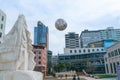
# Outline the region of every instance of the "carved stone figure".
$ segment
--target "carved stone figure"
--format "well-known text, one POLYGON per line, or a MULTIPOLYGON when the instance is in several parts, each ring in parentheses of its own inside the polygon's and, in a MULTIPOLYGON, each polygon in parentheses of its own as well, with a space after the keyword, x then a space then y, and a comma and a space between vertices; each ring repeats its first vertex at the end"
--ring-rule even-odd
POLYGON ((3 70, 1 71, 5 70, 3 71, 8 70, 33 70, 35 64, 33 58, 34 60, 34 55, 32 51, 32 41, 30 39, 30 33, 27 28, 27 23, 26 25, 25 17, 22 15, 21 14, 18 18, 18 19, 15 23, 13 27, 8 34, 4 36, 4 41, 1 45, 0 43, 0 71, 3 70))

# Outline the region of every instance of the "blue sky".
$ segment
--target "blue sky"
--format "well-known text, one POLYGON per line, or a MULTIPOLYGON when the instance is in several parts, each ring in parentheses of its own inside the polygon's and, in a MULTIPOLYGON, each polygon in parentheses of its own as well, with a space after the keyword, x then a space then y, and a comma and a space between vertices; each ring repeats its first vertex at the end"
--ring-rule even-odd
POLYGON ((0 0, 0 9, 5 12, 7 16, 6 25, 6 33, 11 29, 17 18, 19 14, 24 14, 26 18, 28 26, 28 28, 31 33, 31 37, 32 41, 34 37, 34 26, 36 26, 38 20, 42 21, 45 25, 49 27, 49 49, 53 51, 53 54, 62 53, 65 46, 65 34, 67 34, 69 32, 75 32, 79 34, 85 29, 92 30, 105 29, 108 27, 120 28, 120 0, 0 0), (68 25, 66 29, 67 30, 61 31, 56 30, 55 26, 55 22, 58 18, 62 18, 66 21, 68 25))

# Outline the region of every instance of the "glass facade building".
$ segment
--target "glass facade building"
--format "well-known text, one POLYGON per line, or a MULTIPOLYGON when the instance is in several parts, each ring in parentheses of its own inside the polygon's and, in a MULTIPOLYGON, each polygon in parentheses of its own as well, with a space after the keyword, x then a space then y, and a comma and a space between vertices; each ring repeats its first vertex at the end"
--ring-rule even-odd
POLYGON ((90 31, 86 30, 82 31, 81 35, 80 36, 81 47, 87 47, 89 43, 103 40, 111 39, 120 41, 120 29, 114 29, 113 27, 109 27, 106 29, 102 30, 90 31))
POLYGON ((38 21, 37 25, 38 26, 34 28, 34 44, 41 45, 46 45, 48 48, 48 27, 43 24, 42 22, 38 21))
POLYGON ((80 53, 73 54, 69 53, 71 54, 59 54, 58 57, 58 62, 70 63, 71 65, 70 71, 73 70, 71 71, 75 71, 79 72, 83 70, 83 69, 88 73, 105 73, 104 58, 103 57, 106 52, 107 51, 101 51, 99 52, 100 51, 96 52, 87 53, 79 54, 80 53))

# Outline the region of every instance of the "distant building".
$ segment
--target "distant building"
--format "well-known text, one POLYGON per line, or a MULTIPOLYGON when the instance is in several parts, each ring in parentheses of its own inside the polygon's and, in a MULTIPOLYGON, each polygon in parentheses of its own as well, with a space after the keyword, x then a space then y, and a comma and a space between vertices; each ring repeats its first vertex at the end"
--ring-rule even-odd
POLYGON ((41 21, 38 21, 37 25, 38 26, 34 28, 34 44, 41 45, 45 45, 47 48, 47 50, 49 45, 48 44, 48 27, 44 25, 41 21))
POLYGON ((58 62, 58 55, 53 55, 52 58, 52 62, 53 72, 55 72, 55 68, 58 62))
POLYGON ((86 30, 82 31, 82 32, 80 36, 81 47, 85 47, 83 48, 87 47, 89 43, 103 40, 111 39, 120 41, 120 29, 114 29, 113 27, 109 27, 106 29, 102 30, 90 31, 86 30))
POLYGON ((106 74, 116 74, 117 72, 117 66, 120 65, 120 42, 117 43, 113 45, 107 49, 107 52, 104 56, 105 68, 106 74))
POLYGON ((65 47, 68 48, 77 48, 81 45, 78 44, 80 43, 79 40, 79 34, 75 34, 75 32, 70 32, 67 34, 65 34, 65 47))
POLYGON ((79 72, 83 70, 83 68, 86 72, 91 73, 105 73, 104 58, 105 57, 103 57, 106 52, 106 50, 102 47, 100 48, 73 48, 75 49, 71 48, 73 49, 69 48, 65 48, 65 52, 67 52, 63 54, 59 54, 58 57, 58 62, 70 63, 71 65, 71 69, 70 67, 69 71, 73 70, 71 71, 75 71, 79 72))
POLYGON ((100 32, 98 31, 91 31, 86 30, 82 31, 82 32, 80 36, 81 47, 83 48, 87 47, 89 43, 93 42, 100 41, 102 40, 100 36, 100 32))
POLYGON ((52 51, 48 50, 47 53, 47 74, 50 75, 52 74, 52 51))
POLYGON ((106 49, 111 46, 118 42, 117 40, 116 40, 109 39, 105 40, 94 42, 88 44, 89 49, 90 48, 94 48, 103 47, 106 49))
POLYGON ((47 55, 46 51, 47 52, 46 46, 34 45, 33 46, 33 51, 35 55, 35 58, 34 59, 36 63, 34 70, 37 71, 42 72, 45 77, 46 75, 46 73, 47 69, 46 71, 47 67, 47 57, 46 59, 47 55))
POLYGON ((6 19, 6 15, 1 9, 0 11, 0 43, 4 42, 3 41, 3 37, 5 34, 5 29, 6 19))

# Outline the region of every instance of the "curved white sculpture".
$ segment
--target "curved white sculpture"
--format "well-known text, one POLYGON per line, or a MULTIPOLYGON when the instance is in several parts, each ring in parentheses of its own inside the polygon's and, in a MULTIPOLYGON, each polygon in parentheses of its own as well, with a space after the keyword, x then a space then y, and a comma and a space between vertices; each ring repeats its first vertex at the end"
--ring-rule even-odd
POLYGON ((15 24, 11 30, 8 34, 4 36, 4 41, 1 45, 0 43, 0 80, 43 80, 43 77, 42 73, 38 72, 32 71, 34 67, 35 63, 34 62, 34 55, 32 51, 32 41, 30 39, 30 34, 28 30, 27 29, 27 25, 25 19, 26 18, 22 15, 21 14, 18 18, 18 19, 15 24))
POLYGON ((22 15, 21 14, 18 18, 18 19, 15 24, 11 30, 8 34, 4 36, 4 41, 1 45, 0 43, 0 70, 33 70, 35 64, 33 58, 34 60, 34 55, 32 51, 32 41, 30 39, 30 34, 28 30, 27 29, 27 25, 25 19, 26 18, 22 15))

